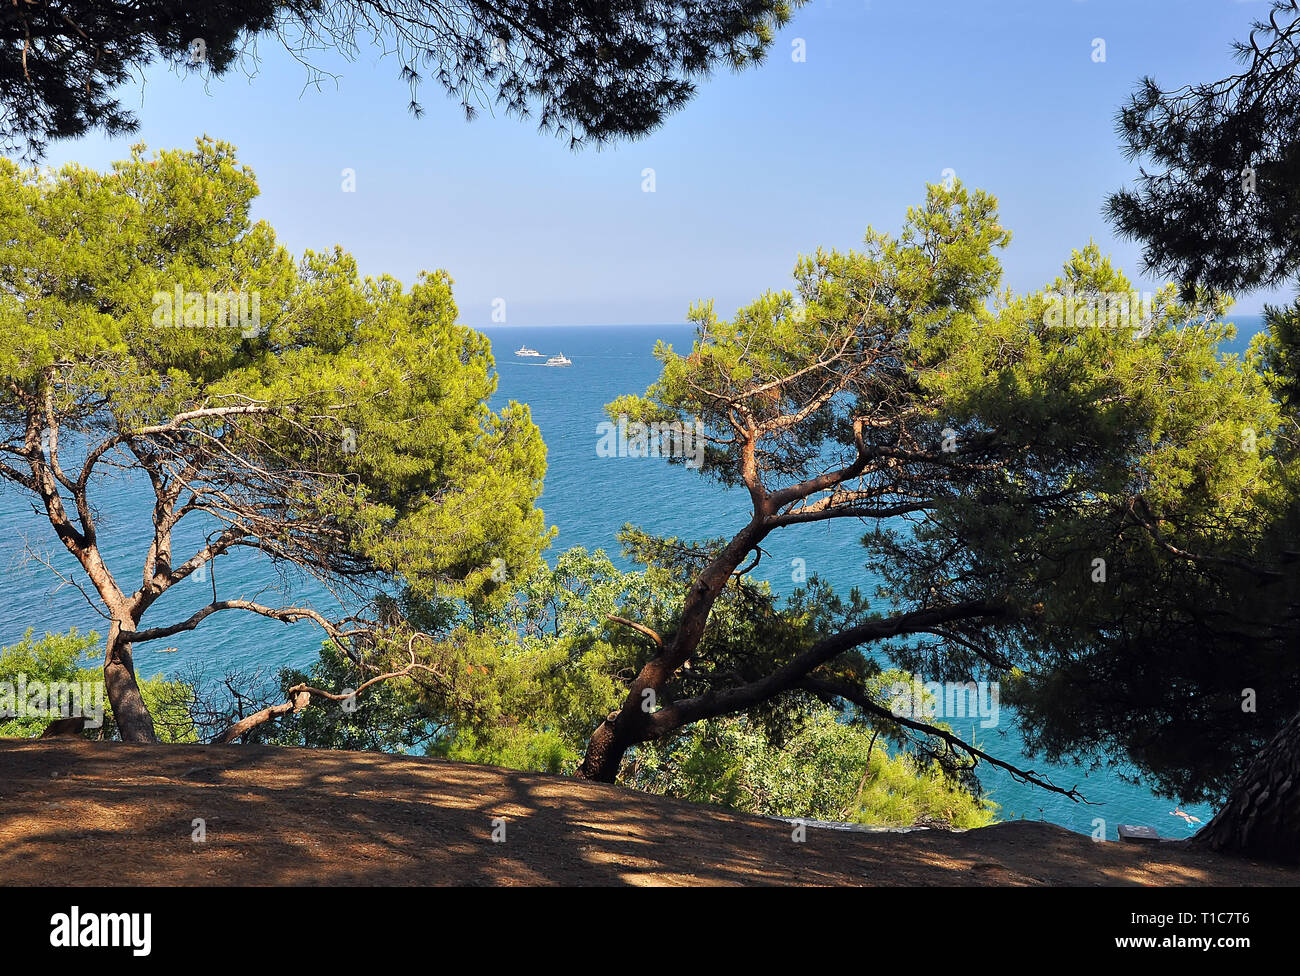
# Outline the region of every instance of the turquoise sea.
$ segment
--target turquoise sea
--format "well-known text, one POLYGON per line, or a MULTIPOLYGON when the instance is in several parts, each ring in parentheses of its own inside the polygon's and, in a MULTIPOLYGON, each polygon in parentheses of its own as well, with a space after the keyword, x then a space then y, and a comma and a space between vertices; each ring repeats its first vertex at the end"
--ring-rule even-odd
MULTIPOLYGON (((519 328, 502 326, 489 329, 500 378, 499 399, 527 402, 548 446, 548 472, 541 507, 559 533, 552 554, 574 546, 603 549, 618 558, 616 533, 628 521, 653 532, 691 538, 731 534, 748 519, 748 496, 725 491, 689 470, 653 459, 597 457, 595 449, 604 405, 622 393, 640 392, 656 378, 658 365, 651 354, 656 338, 687 348, 692 335, 689 325, 519 328), (562 352, 574 362, 570 368, 550 368, 513 354, 524 343, 548 355, 562 352)), ((1111 840, 1119 823, 1148 824, 1170 837, 1188 836, 1192 829, 1170 813, 1175 803, 1122 779, 1115 771, 1056 766, 1023 754, 1013 717, 1004 707, 997 729, 974 729, 984 749, 1067 786, 1077 786, 1094 805, 1077 804, 1061 796, 1015 782, 1008 774, 982 767, 980 780, 1007 817, 1042 819, 1091 834, 1095 817, 1104 819, 1111 840)), ((27 630, 58 632, 73 626, 103 631, 106 624, 75 587, 63 583, 42 561, 69 575, 72 562, 25 497, 0 488, 0 643, 13 643, 27 630)), ((139 648, 137 662, 142 675, 169 674, 197 666, 218 677, 230 669, 272 673, 283 665, 305 666, 315 659, 322 634, 309 624, 284 625, 251 615, 220 613, 164 650, 153 643, 139 648)), ((752 574, 782 592, 792 590, 791 565, 796 558, 843 592, 856 585, 868 596, 875 590, 855 529, 830 522, 785 530, 764 543, 770 554, 752 574)), ((98 498, 100 535, 111 568, 134 581, 149 539, 139 515, 149 510, 148 485, 123 477, 104 485, 98 498)), ((251 596, 308 599, 328 615, 338 604, 314 585, 280 577, 252 557, 231 557, 217 565, 216 584, 222 597, 251 596)), ((189 579, 152 608, 145 625, 172 622, 208 601, 213 582, 189 579)), ((1236 316, 1239 350, 1261 324, 1256 316, 1236 316)), ((1212 810, 1190 805, 1185 810, 1206 821, 1212 810)))

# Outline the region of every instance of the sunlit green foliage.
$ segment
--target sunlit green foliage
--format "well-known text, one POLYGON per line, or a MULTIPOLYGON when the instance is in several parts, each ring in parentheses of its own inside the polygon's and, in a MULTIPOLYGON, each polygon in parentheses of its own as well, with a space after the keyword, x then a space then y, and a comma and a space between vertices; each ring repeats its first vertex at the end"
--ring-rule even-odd
MULTIPOLYGON (((698 337, 687 353, 658 344, 662 375, 644 396, 621 397, 608 410, 646 421, 686 421, 699 416, 714 439, 703 474, 773 501, 750 545, 786 524, 839 517, 865 520, 866 563, 885 580, 870 610, 882 616, 972 607, 944 624, 877 640, 875 649, 928 680, 1003 680, 1015 686, 1030 722, 1030 741, 1052 754, 1120 755, 1176 785, 1200 755, 1197 789, 1222 784, 1238 759, 1278 725, 1282 701, 1295 701, 1294 674, 1266 683, 1286 652, 1279 643, 1264 645, 1244 669, 1225 654, 1196 654, 1206 665, 1194 703, 1169 681, 1179 644, 1165 640, 1151 653, 1164 628, 1187 637, 1208 631, 1194 618, 1205 588, 1189 586, 1193 563, 1168 548, 1217 549, 1250 537, 1252 524, 1286 491, 1276 441, 1285 424, 1258 358, 1224 357, 1226 301, 1203 293, 1183 302, 1175 286, 1145 297, 1092 245, 1072 255, 1059 278, 1039 292, 1018 296, 1004 290, 997 251, 1009 241, 990 196, 955 185, 931 188, 896 236, 869 230, 863 250, 819 252, 796 265, 794 292, 770 292, 723 321, 708 303, 694 309, 698 337), (1150 685, 1164 681, 1158 707, 1131 710, 1118 695, 1127 675, 1150 685), (1237 708, 1244 684, 1269 684, 1274 711, 1262 722, 1237 708), (1114 736, 1105 723, 1119 715, 1125 731, 1114 736), (1048 733, 1049 712, 1066 724, 1048 733)), ((811 678, 860 694, 865 671, 843 652, 810 672, 811 678)), ((751 682, 792 657, 759 645, 752 655, 751 682)))
MULTIPOLYGON (((549 538, 536 503, 545 469, 545 448, 525 406, 487 407, 497 382, 488 339, 457 324, 450 279, 443 271, 424 275, 408 290, 390 277, 362 278, 351 255, 337 248, 293 260, 267 224, 250 218, 258 185, 228 144, 203 138, 193 150, 146 154, 142 146, 105 174, 73 165, 45 174, 0 159, 0 478, 33 497, 123 633, 108 638, 124 648, 149 630, 176 624, 147 613, 166 590, 232 552, 259 551, 284 570, 305 572, 356 602, 400 582, 419 595, 489 600, 501 590, 495 567, 528 574, 549 538), (154 491, 152 542, 128 576, 111 578, 100 550, 122 530, 97 526, 95 497, 122 468, 148 480, 154 491), (201 522, 207 543, 190 551, 173 551, 176 527, 201 522)), ((274 607, 226 606, 214 595, 213 612, 245 610, 293 621, 274 607)), ((124 696, 139 741, 148 741, 147 716, 131 705, 124 696)))
MULTIPOLYGON (((100 708, 102 712, 102 727, 87 729, 84 734, 92 738, 114 739, 116 733, 112 715, 95 659, 102 655, 99 635, 94 632, 82 634, 75 628, 65 634, 48 634, 35 641, 30 630, 19 643, 0 648, 0 681, 16 688, 20 682, 29 688, 35 684, 67 683, 98 690, 99 701, 84 700, 81 704, 83 716, 100 708)), ((188 708, 193 701, 192 691, 186 684, 158 675, 141 682, 141 691, 157 723, 160 740, 170 742, 192 742, 198 741, 188 708)), ((0 716, 0 737, 38 738, 52 720, 69 716, 23 715, 0 716)))
POLYGON ((891 754, 887 740, 867 728, 842 721, 835 709, 811 707, 794 732, 776 744, 747 717, 729 717, 697 724, 666 746, 656 743, 639 746, 626 776, 627 783, 645 790, 752 813, 883 826, 910 826, 919 822, 966 829, 994 822, 997 806, 978 798, 951 779, 939 766, 904 753, 891 754))

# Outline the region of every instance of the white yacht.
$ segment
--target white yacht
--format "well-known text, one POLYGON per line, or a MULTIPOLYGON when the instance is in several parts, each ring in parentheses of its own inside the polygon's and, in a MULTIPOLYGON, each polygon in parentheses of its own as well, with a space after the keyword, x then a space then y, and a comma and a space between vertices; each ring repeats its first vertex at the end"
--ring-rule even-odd
POLYGON ((572 361, 561 352, 557 355, 549 358, 545 365, 549 367, 566 367, 572 365, 572 361))
POLYGON ((520 349, 516 350, 515 355, 521 357, 527 357, 540 358, 543 354, 534 349, 530 348, 523 344, 520 349))

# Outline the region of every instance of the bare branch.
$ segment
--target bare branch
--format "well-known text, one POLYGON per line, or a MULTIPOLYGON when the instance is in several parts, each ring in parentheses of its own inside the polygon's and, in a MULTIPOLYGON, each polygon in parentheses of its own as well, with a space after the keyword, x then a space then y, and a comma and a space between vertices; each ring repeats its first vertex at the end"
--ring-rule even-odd
POLYGON ((662 637, 650 627, 623 617, 612 615, 607 615, 607 619, 611 621, 628 627, 648 637, 653 640, 655 644, 662 648, 664 644, 662 637))

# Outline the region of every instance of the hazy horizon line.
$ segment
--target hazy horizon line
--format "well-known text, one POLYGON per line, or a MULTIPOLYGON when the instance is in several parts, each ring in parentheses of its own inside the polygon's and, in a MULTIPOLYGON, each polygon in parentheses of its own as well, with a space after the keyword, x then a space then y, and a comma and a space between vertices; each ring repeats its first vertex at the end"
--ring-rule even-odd
MULTIPOLYGON (((513 324, 509 323, 471 324, 457 321, 457 325, 482 331, 502 329, 590 328, 595 329, 605 328, 692 327, 696 323, 688 322, 625 322, 603 323, 573 323, 569 322, 513 324)), ((1249 317, 1260 318, 1265 314, 1263 308, 1254 311, 1240 312, 1233 310, 1221 317, 1220 321, 1230 322, 1235 318, 1249 317)))

